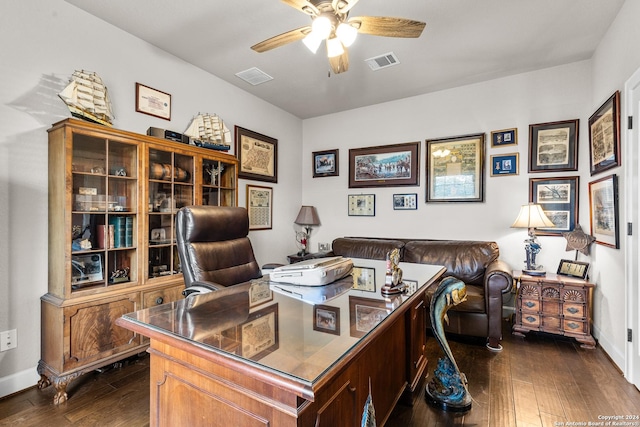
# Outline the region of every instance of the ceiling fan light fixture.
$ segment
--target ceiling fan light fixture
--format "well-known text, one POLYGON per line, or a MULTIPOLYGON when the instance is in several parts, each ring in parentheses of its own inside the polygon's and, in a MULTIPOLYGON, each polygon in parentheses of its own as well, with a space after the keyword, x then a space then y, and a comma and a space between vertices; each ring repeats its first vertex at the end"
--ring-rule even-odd
POLYGON ((312 33, 310 34, 315 34, 315 38, 316 37, 322 40, 328 38, 331 33, 332 27, 332 22, 328 17, 324 16, 319 16, 313 20, 312 25, 312 33))
POLYGON ((317 51, 323 39, 319 37, 317 37, 313 31, 312 32, 307 35, 307 36, 303 38, 303 42, 308 49, 313 53, 315 54, 317 51))
POLYGON ((357 29, 350 25, 346 23, 340 23, 336 31, 336 35, 340 40, 345 47, 348 47, 352 45, 356 39, 358 33, 357 29))
POLYGON ((344 50, 343 46, 341 42, 338 38, 334 37, 327 39, 327 53, 329 58, 331 58, 339 56, 343 54, 344 50))

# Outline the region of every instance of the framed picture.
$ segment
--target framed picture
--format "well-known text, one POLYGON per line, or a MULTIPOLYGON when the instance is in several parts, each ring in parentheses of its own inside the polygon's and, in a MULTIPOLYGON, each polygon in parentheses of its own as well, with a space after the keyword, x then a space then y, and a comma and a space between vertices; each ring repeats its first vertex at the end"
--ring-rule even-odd
POLYGON ((358 195, 348 195, 348 216, 375 216, 375 194, 362 194, 358 195))
POLYGON ((537 124, 529 125, 529 172, 577 171, 579 119, 572 120, 537 124))
POLYGON ((419 185, 419 154, 420 142, 407 143, 354 149, 349 149, 349 188, 419 185))
POLYGON ((320 151, 312 153, 313 161, 313 178, 332 176, 339 176, 339 149, 333 149, 335 150, 320 151))
POLYGON ((496 155, 492 155, 490 159, 491 161, 491 176, 498 176, 519 175, 519 153, 507 153, 509 154, 496 155))
POLYGON ((417 210, 417 196, 416 192, 411 194, 393 194, 393 210, 417 210))
POLYGON ((239 166, 238 177, 240 178, 277 183, 277 139, 272 138, 235 125, 235 151, 239 161, 239 166))
POLYGON ((268 280, 259 280, 251 283, 249 290, 249 306, 253 307, 269 302, 273 300, 273 294, 270 288, 268 280))
POLYGON ((171 95, 138 83, 136 83, 136 112, 146 114, 167 120, 171 120, 171 95))
POLYGON ((246 358, 257 360, 278 349, 279 345, 278 326, 278 304, 273 304, 269 306, 249 314, 249 319, 238 327, 239 337, 241 345, 241 355, 246 358))
POLYGON ((484 171, 485 135, 484 133, 437 139, 427 141, 427 152, 426 156, 427 174, 426 202, 482 202, 484 198, 484 171))
POLYGON ((353 285, 353 289, 371 292, 376 292, 375 272, 375 268, 359 267, 354 266, 352 271, 353 285))
POLYGON ((363 336, 373 329, 377 325, 389 314, 390 310, 386 305, 386 301, 377 299, 358 297, 349 295, 350 332, 350 336, 359 338, 363 336))
POLYGON ((273 192, 273 188, 258 186, 247 184, 246 191, 246 203, 249 219, 249 230, 259 230, 272 229, 273 192))
POLYGON ((566 232, 573 231, 578 221, 578 192, 579 176, 573 176, 571 177, 543 178, 530 178, 530 202, 540 204, 547 217, 556 225, 552 228, 537 228, 536 234, 540 235, 559 236, 566 232))
POLYGON ((328 333, 336 335, 340 335, 340 310, 338 307, 334 307, 322 305, 314 305, 313 314, 314 318, 313 323, 313 328, 314 330, 328 333))
POLYGON ((510 128, 512 129, 507 129, 495 131, 491 131, 491 147, 499 147, 513 145, 517 145, 517 128, 510 128))
POLYGON ((614 174, 589 183, 590 216, 591 226, 591 233, 596 239, 596 243, 606 246, 619 249, 619 226, 618 219, 619 215, 617 175, 614 174))
POLYGON ((560 262, 558 267, 557 274, 580 278, 584 280, 587 276, 588 269, 589 267, 589 263, 563 259, 560 262))
POLYGON ((620 92, 616 91, 589 119, 590 173, 593 175, 621 165, 620 130, 620 92))

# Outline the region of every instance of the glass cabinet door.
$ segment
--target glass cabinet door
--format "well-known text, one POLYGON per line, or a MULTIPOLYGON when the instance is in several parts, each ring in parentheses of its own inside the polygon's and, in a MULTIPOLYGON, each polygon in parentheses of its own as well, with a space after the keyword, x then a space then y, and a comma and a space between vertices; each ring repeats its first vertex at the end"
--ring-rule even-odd
POLYGON ((74 134, 72 154, 71 259, 71 292, 128 282, 136 280, 137 259, 136 240, 138 183, 137 178, 138 145, 81 134, 74 134))
POLYGON ((152 148, 149 150, 148 233, 149 248, 148 255, 148 277, 153 278, 182 273, 176 248, 175 233, 175 213, 182 207, 194 204, 194 157, 173 152, 152 148))
POLYGON ((220 206, 236 206, 235 169, 235 165, 218 160, 208 159, 202 159, 202 199, 201 204, 205 205, 220 206))

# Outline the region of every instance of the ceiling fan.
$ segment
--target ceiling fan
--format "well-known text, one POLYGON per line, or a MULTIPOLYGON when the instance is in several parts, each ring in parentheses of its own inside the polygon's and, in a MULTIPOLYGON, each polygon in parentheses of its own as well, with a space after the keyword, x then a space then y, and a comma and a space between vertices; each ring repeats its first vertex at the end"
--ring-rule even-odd
POLYGON ((426 24, 423 22, 401 18, 364 16, 348 18, 349 12, 359 0, 280 0, 288 5, 312 17, 311 25, 298 28, 281 34, 258 43, 250 48, 257 52, 264 52, 300 40, 315 54, 323 40, 326 40, 327 52, 330 65, 334 75, 347 71, 349 65, 347 48, 354 42, 358 33, 390 37, 415 38, 420 36, 426 24))

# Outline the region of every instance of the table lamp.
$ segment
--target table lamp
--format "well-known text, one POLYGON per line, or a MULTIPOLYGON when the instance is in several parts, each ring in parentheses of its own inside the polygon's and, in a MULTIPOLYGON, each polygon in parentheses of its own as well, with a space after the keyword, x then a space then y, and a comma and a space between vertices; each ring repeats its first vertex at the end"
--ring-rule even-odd
POLYGON ((319 218, 316 211, 315 207, 311 206, 302 206, 294 223, 303 226, 304 230, 296 233, 296 239, 302 250, 297 254, 302 256, 306 255, 309 247, 309 239, 312 227, 320 224, 319 218))
POLYGON ((556 226, 545 214, 540 205, 530 203, 526 205, 522 205, 517 218, 511 226, 513 228, 527 228, 529 237, 525 241, 526 262, 526 267, 523 272, 529 275, 542 276, 546 274, 542 266, 535 263, 536 255, 540 252, 541 246, 536 237, 535 232, 535 228, 540 227, 548 228, 556 226))

